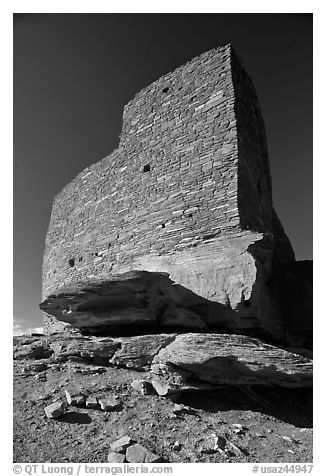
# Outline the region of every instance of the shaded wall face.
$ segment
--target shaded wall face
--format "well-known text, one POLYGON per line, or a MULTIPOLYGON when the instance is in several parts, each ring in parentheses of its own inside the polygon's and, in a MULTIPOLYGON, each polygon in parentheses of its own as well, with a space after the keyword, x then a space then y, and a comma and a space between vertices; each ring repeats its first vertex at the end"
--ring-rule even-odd
POLYGON ((238 207, 240 219, 240 224, 243 229, 249 229, 253 231, 263 232, 273 244, 273 248, 271 266, 296 260, 291 244, 273 207, 272 196, 272 186, 264 121, 254 86, 247 72, 245 71, 235 53, 232 51, 231 58, 235 100, 235 112, 237 123, 238 161, 238 207))
POLYGON ((239 226, 237 199, 238 149, 230 55, 230 48, 226 47, 206 53, 159 80, 143 90, 125 107, 120 145, 110 156, 84 170, 55 198, 46 243, 43 270, 43 298, 65 284, 96 278, 101 279, 131 263, 138 257, 151 253, 166 254, 197 245, 207 238, 239 226))
POLYGON ((272 188, 265 129, 264 123, 257 96, 251 79, 240 63, 236 55, 232 51, 232 73, 235 92, 235 112, 237 120, 238 162, 238 202, 241 225, 246 229, 273 233, 273 222, 272 213, 273 209, 272 200, 272 188))

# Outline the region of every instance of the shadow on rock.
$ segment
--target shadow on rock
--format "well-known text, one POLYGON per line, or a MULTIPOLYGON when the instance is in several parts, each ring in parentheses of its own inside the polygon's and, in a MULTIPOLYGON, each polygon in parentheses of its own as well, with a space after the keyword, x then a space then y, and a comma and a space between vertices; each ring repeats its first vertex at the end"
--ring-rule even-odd
POLYGON ((71 411, 72 412, 66 412, 60 419, 61 422, 64 422, 72 424, 89 424, 93 421, 92 420, 88 414, 71 411))
POLYGON ((233 410, 249 410, 262 413, 302 428, 313 428, 313 395, 312 388, 283 388, 274 386, 268 387, 255 385, 253 386, 232 386, 213 390, 203 391, 192 391, 179 395, 178 402, 195 408, 204 410, 211 413, 233 410))

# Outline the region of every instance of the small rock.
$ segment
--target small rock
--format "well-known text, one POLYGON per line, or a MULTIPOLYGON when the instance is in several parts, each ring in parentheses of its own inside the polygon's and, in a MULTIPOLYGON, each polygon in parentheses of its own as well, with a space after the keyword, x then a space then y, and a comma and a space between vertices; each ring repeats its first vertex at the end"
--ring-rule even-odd
POLYGON ((98 402, 102 411, 112 411, 121 409, 122 405, 121 401, 117 398, 119 397, 107 397, 109 398, 97 400, 99 401, 98 402))
POLYGON ((152 380, 152 383, 151 381, 152 386, 158 395, 163 396, 167 395, 168 394, 170 390, 170 386, 158 380, 152 380))
POLYGON ((58 419, 56 418, 58 418, 64 414, 65 406, 64 402, 60 401, 56 402, 55 402, 48 406, 44 408, 45 413, 48 418, 58 419))
POLYGON ((36 374, 32 377, 36 380, 43 380, 43 381, 47 379, 45 378, 47 378, 45 373, 43 372, 41 372, 36 374))
POLYGON ((235 454, 240 455, 245 454, 245 452, 239 447, 230 441, 228 441, 228 444, 231 449, 232 450, 233 450, 235 454))
POLYGON ((110 448, 112 452, 122 453, 123 452, 131 445, 132 445, 133 441, 129 436, 126 435, 116 440, 110 444, 110 448))
POLYGON ((221 436, 213 434, 212 436, 214 437, 214 449, 216 450, 218 449, 224 451, 227 443, 225 438, 221 436))
POLYGON ((232 428, 233 433, 240 434, 244 434, 248 429, 244 427, 242 426, 244 425, 238 424, 232 424, 233 428, 233 430, 232 428))
POLYGON ((177 440, 173 445, 173 450, 176 451, 180 451, 182 446, 181 445, 177 440))
POLYGON ((153 463, 158 462, 162 459, 161 458, 153 453, 143 446, 139 444, 135 443, 137 444, 132 445, 127 448, 126 455, 126 460, 131 463, 153 463))
POLYGON ((126 461, 125 456, 124 454, 116 452, 110 452, 108 456, 108 463, 123 463, 126 461))
POLYGON ((38 399, 39 400, 46 400, 50 398, 51 398, 51 394, 49 392, 48 394, 44 394, 39 396, 38 399))
POLYGON ((84 363, 84 359, 83 358, 78 356, 75 356, 71 355, 73 356, 68 356, 67 361, 71 362, 80 363, 84 363))
POLYGON ((151 393, 151 387, 152 387, 151 383, 145 380, 134 379, 131 385, 135 390, 144 395, 147 395, 151 393))
POLYGON ((72 405, 79 406, 83 406, 85 402, 85 396, 83 394, 79 394, 79 395, 74 396, 72 405))
POLYGON ((216 453, 216 450, 211 448, 200 448, 199 450, 200 454, 210 454, 208 455, 216 453))
POLYGON ((47 370, 48 366, 46 363, 42 362, 43 363, 37 363, 30 365, 30 370, 34 372, 42 372, 46 370, 47 370))
POLYGON ((107 369, 106 368, 102 366, 97 366, 99 367, 94 367, 95 373, 98 374, 102 374, 107 372, 107 369))
POLYGON ((183 414, 189 414, 193 415, 196 414, 196 410, 195 410, 188 406, 180 404, 175 404, 173 408, 173 412, 178 415, 183 414))
POLYGON ((62 367, 61 364, 50 364, 49 363, 48 368, 54 370, 52 371, 57 371, 61 370, 62 367))
POLYGON ((86 408, 94 409, 98 409, 99 407, 99 405, 97 399, 94 397, 88 397, 86 401, 86 408))
POLYGON ((76 390, 70 389, 69 390, 65 389, 65 393, 68 404, 74 406, 83 406, 85 402, 85 395, 81 392, 76 390))
POLYGON ((161 462, 161 459, 163 459, 150 451, 148 449, 146 455, 145 459, 145 463, 154 463, 161 462))
POLYGON ((139 444, 135 444, 128 447, 126 453, 126 460, 131 463, 144 463, 145 461, 147 450, 146 448, 139 444))
POLYGON ((286 436, 282 436, 282 439, 288 442, 293 443, 299 443, 298 441, 293 438, 286 436))

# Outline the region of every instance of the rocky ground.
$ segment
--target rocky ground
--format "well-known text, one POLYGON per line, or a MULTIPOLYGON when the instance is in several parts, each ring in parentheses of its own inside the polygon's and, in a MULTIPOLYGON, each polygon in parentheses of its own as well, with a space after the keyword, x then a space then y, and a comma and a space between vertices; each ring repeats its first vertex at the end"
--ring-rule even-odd
POLYGON ((122 436, 127 435, 166 462, 178 463, 199 462, 290 462, 303 463, 312 462, 312 388, 291 389, 272 386, 266 387, 257 385, 227 386, 211 390, 185 392, 169 397, 143 393, 131 385, 134 380, 143 378, 144 372, 125 365, 104 364, 103 356, 93 351, 73 352, 67 337, 63 343, 60 337, 47 338, 34 336, 14 338, 14 462, 90 462, 107 463, 110 450, 110 444, 122 436), (78 389, 86 398, 86 402, 81 406, 68 405, 65 390, 78 389), (64 402, 65 408, 64 414, 58 418, 48 418, 44 409, 54 402, 64 402), (98 400, 117 398, 118 403, 113 410, 103 411, 97 404, 91 405, 92 397, 98 400), (90 405, 97 408, 86 408, 87 398, 90 405))

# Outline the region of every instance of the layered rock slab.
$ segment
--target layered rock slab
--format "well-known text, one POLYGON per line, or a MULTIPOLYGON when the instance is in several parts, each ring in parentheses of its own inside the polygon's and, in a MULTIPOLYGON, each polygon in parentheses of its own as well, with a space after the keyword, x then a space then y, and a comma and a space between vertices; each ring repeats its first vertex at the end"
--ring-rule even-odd
POLYGON ((262 340, 243 335, 229 334, 188 333, 184 334, 159 334, 114 338, 85 337, 81 339, 71 338, 60 339, 54 335, 43 342, 53 351, 48 358, 48 363, 60 363, 77 356, 86 363, 123 367, 140 372, 144 381, 150 382, 159 394, 164 395, 195 389, 206 389, 229 385, 276 385, 286 387, 308 387, 312 385, 312 360, 279 347, 267 344, 262 340))
POLYGON ((262 335, 259 331, 278 337, 282 337, 282 325, 277 292, 273 294, 273 288, 267 285, 272 270, 271 263, 273 249, 268 241, 263 239, 260 234, 244 233, 230 239, 220 239, 181 254, 160 257, 155 255, 137 262, 138 271, 122 268, 124 272, 111 275, 106 280, 96 279, 71 285, 64 285, 40 304, 40 308, 57 320, 85 333, 100 335, 133 335, 177 331, 240 331, 251 334, 262 335), (166 272, 159 272, 158 269, 173 270, 173 277, 166 272))
POLYGON ((312 361, 299 355, 287 351, 281 348, 267 344, 261 340, 241 335, 217 334, 194 334, 178 334, 171 343, 162 349, 153 359, 150 371, 150 377, 156 388, 160 387, 163 394, 194 388, 202 388, 206 386, 233 385, 275 385, 291 387, 312 385, 312 361))
POLYGON ((124 333, 131 334, 148 333, 149 328, 153 332, 160 332, 164 329, 175 329, 206 330, 216 327, 236 328, 240 326, 236 315, 229 306, 224 306, 201 296, 182 286, 178 285, 170 279, 168 273, 141 271, 129 271, 111 276, 106 280, 95 280, 84 283, 62 287, 40 304, 40 308, 57 319, 83 331, 94 334, 102 333, 123 335, 124 333))

